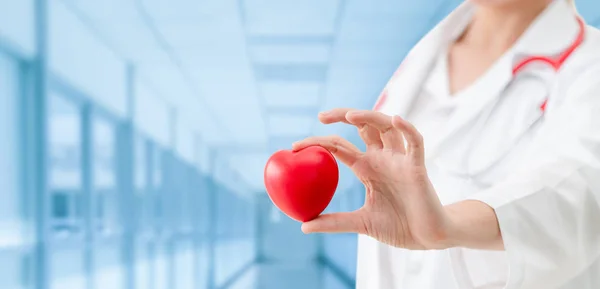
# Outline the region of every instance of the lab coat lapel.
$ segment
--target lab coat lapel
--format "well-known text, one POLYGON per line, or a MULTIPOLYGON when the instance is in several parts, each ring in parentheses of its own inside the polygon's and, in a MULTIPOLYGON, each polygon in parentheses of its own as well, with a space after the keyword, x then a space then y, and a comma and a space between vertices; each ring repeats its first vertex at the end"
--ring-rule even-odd
MULTIPOLYGON (((482 172, 490 168, 501 160, 528 134, 532 131, 537 123, 543 120, 545 108, 545 103, 554 103, 554 97, 552 88, 558 73, 547 63, 541 66, 533 65, 526 67, 514 76, 515 80, 503 91, 502 102, 494 107, 494 114, 490 114, 482 123, 486 127, 477 137, 474 149, 468 163, 469 172, 474 174, 482 172)), ((512 50, 513 58, 513 65, 530 57, 542 56, 558 59, 561 54, 572 46, 580 31, 575 12, 566 0, 555 0, 536 19, 519 39, 512 50)))
POLYGON ((489 73, 496 73, 492 76, 488 75, 480 79, 488 79, 487 83, 477 82, 469 88, 481 91, 481 95, 461 104, 448 123, 444 133, 434 143, 429 146, 428 158, 435 158, 443 149, 445 145, 455 137, 464 137, 460 130, 468 126, 473 127, 472 123, 476 123, 474 129, 483 131, 475 140, 478 146, 496 148, 474 156, 469 163, 469 171, 473 173, 480 172, 490 167, 505 155, 543 116, 540 106, 550 94, 548 88, 552 85, 551 81, 545 82, 546 86, 527 92, 527 86, 535 85, 549 77, 530 77, 544 70, 552 70, 551 66, 533 66, 513 77, 512 69, 514 65, 525 58, 539 56, 553 57, 561 53, 569 47, 579 31, 577 21, 573 11, 565 0, 556 0, 547 7, 525 32, 510 51, 509 51, 496 63, 502 67, 493 67, 489 73), (498 109, 500 101, 513 94, 517 97, 525 99, 515 102, 519 107, 509 108, 502 118, 514 118, 510 121, 504 121, 504 123, 511 123, 511 127, 491 127, 487 130, 491 118, 496 116, 492 112, 498 109), (493 145, 487 145, 485 141, 492 141, 502 138, 493 145), (555 33, 547 33, 547 27, 554 27, 555 33), (517 113, 521 108, 528 109, 529 113, 517 113), (511 81, 516 77, 518 81, 511 81), (533 69, 538 71, 529 71, 533 69))
POLYGON ((430 33, 420 42, 411 51, 405 58, 399 69, 394 75, 384 90, 383 95, 386 99, 381 111, 389 115, 398 115, 405 118, 411 107, 431 69, 435 55, 439 48, 439 39, 430 33))
POLYGON ((463 135, 459 133, 467 124, 471 124, 475 121, 485 121, 477 119, 493 109, 495 104, 499 99, 506 86, 510 81, 512 77, 511 70, 511 61, 502 58, 496 65, 502 67, 495 67, 488 72, 496 75, 486 75, 483 79, 488 80, 484 82, 477 82, 467 89, 479 91, 482 93, 474 97, 470 97, 470 99, 460 100, 460 105, 454 113, 447 124, 445 129, 441 136, 437 137, 435 142, 425 147, 428 151, 428 158, 434 158, 439 154, 445 143, 456 136, 463 135))
POLYGON ((380 100, 385 102, 382 106, 380 111, 390 115, 398 115, 405 118, 415 99, 419 94, 425 81, 429 75, 441 48, 446 45, 451 41, 452 34, 458 29, 462 30, 470 18, 474 9, 473 5, 469 2, 465 2, 456 9, 418 42, 405 58, 399 69, 394 75, 384 90, 380 100))

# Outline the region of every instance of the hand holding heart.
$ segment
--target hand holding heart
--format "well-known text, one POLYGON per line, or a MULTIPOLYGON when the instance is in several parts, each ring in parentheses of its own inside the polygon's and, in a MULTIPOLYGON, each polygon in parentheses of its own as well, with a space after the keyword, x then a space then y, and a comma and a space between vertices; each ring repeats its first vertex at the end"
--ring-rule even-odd
POLYGON ((412 249, 436 249, 446 247, 447 234, 450 221, 428 177, 424 162, 424 150, 422 136, 411 124, 397 116, 391 117, 375 111, 360 111, 348 109, 336 109, 319 115, 319 120, 325 124, 343 122, 356 126, 367 148, 365 153, 346 140, 337 136, 311 137, 293 144, 293 149, 297 151, 312 145, 319 145, 327 149, 339 160, 349 167, 366 188, 366 198, 363 207, 353 212, 326 214, 303 224, 302 229, 305 233, 321 232, 330 233, 350 232, 368 235, 382 242, 393 246, 412 249))

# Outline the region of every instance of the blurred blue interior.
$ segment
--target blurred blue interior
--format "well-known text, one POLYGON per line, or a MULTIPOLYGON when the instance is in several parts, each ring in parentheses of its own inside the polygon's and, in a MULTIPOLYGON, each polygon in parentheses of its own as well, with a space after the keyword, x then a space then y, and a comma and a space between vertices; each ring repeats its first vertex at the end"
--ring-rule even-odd
MULTIPOLYGON (((371 108, 385 82, 415 42, 461 1, 453 0, 0 0, 0 229, 0 289, 226 289, 338 289, 353 288, 355 281, 356 235, 302 235, 300 225, 275 209, 264 192, 262 173, 267 158, 278 149, 289 148, 292 142, 310 135, 339 134, 361 145, 353 127, 319 125, 316 112, 335 107, 371 108)), ((361 207, 364 190, 347 169, 342 167, 340 185, 328 211, 346 211, 361 207)), ((600 25, 600 1, 578 0, 579 11, 589 23, 600 25)))

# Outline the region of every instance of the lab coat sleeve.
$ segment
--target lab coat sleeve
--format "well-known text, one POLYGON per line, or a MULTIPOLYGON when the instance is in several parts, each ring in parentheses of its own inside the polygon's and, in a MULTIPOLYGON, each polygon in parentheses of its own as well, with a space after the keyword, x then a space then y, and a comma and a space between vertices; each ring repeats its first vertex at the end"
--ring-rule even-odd
POLYGON ((558 106, 548 111, 545 121, 533 142, 532 149, 528 156, 507 180, 470 198, 484 202, 494 208, 497 216, 505 247, 509 270, 507 289, 520 288, 527 289, 554 288, 576 277, 600 258, 600 67, 596 67, 582 74, 566 91, 564 101, 558 106))

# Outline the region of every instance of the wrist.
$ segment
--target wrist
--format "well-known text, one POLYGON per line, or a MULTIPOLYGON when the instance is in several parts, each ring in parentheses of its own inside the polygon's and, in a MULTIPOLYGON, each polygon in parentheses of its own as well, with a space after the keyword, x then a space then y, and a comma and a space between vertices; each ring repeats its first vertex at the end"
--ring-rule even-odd
POLYGON ((457 208, 453 206, 441 206, 438 216, 441 216, 436 225, 431 227, 431 230, 419 234, 421 243, 425 250, 442 250, 460 246, 459 245, 459 241, 462 237, 461 236, 460 229, 458 224, 460 217, 458 214, 457 208))
POLYGON ((464 226, 462 219, 463 219, 459 202, 454 204, 446 205, 444 207, 445 218, 445 238, 442 245, 446 249, 457 247, 461 247, 462 240, 464 239, 463 233, 461 227, 464 226))
POLYGON ((445 248, 463 247, 476 249, 495 250, 503 249, 502 238, 495 210, 488 205, 482 202, 473 200, 468 200, 444 206, 444 210, 446 215, 446 237, 444 242, 445 248))

